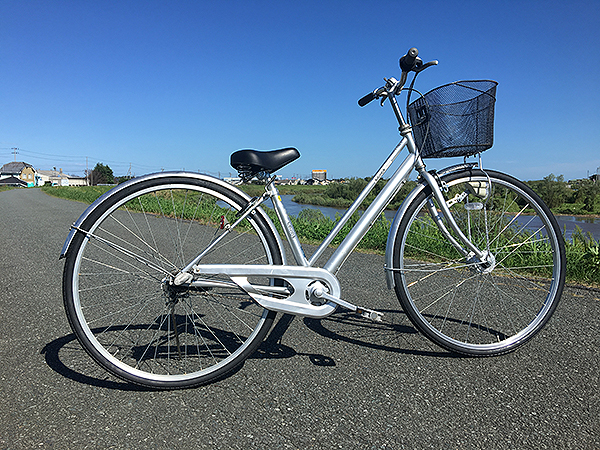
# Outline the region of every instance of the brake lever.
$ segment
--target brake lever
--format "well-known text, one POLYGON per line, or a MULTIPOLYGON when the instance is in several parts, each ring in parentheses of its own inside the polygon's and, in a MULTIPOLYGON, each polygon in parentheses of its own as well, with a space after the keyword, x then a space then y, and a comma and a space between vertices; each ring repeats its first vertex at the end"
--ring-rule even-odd
POLYGON ((414 70, 415 73, 419 73, 427 68, 438 64, 438 60, 434 60, 427 63, 423 64, 418 67, 417 66, 414 70))

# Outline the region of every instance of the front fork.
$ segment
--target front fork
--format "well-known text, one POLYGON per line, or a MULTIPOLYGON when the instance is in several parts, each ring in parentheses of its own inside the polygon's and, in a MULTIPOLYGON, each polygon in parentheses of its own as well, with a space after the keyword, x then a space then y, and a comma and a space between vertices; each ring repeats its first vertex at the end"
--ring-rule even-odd
POLYGON ((437 210, 436 205, 431 197, 427 202, 427 206, 429 213, 443 235, 465 258, 469 264, 474 264, 481 265, 484 271, 490 271, 493 267, 495 262, 494 257, 489 251, 489 249, 480 249, 472 243, 470 238, 465 235, 456 222, 450 210, 450 206, 443 195, 441 184, 435 176, 425 170, 421 170, 420 175, 432 189, 433 197, 436 201, 440 211, 437 210), (451 234, 443 220, 444 217, 448 225, 458 238, 457 239, 451 234))

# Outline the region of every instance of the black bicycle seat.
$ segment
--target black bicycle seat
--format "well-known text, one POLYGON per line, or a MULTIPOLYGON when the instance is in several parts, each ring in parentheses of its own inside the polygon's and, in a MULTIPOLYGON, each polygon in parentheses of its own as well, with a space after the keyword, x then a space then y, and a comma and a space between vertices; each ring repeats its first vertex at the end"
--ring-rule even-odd
POLYGON ((280 169, 300 157, 299 151, 295 148, 290 147, 271 151, 262 151, 247 149, 234 152, 231 156, 231 166, 245 176, 251 175, 251 177, 261 172, 265 172, 270 174, 280 169))

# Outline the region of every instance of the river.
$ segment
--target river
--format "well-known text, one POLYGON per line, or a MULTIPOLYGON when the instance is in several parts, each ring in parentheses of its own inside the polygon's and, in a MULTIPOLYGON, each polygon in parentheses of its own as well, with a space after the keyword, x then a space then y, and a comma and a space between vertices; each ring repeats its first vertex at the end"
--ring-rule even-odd
MULTIPOLYGON (((577 226, 585 233, 590 232, 595 240, 600 240, 600 218, 567 216, 560 215, 556 217, 562 231, 564 230, 566 239, 570 239, 572 234, 577 226)), ((300 204, 291 201, 294 195, 280 195, 289 215, 296 216, 304 209, 315 209, 319 210, 326 216, 335 220, 336 215, 342 216, 346 210, 337 208, 300 204)), ((396 211, 385 211, 386 219, 392 221, 396 211)))

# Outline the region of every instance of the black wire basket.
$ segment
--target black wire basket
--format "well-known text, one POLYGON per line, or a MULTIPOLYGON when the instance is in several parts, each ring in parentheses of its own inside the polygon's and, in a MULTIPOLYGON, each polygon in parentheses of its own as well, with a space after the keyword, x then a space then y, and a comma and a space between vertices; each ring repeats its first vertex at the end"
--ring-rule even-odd
POLYGON ((408 107, 408 114, 413 130, 413 135, 422 158, 432 158, 470 156, 491 148, 493 144, 494 108, 497 82, 489 80, 473 80, 471 81, 459 81, 438 87, 430 91, 413 102, 408 107))

